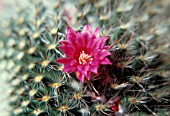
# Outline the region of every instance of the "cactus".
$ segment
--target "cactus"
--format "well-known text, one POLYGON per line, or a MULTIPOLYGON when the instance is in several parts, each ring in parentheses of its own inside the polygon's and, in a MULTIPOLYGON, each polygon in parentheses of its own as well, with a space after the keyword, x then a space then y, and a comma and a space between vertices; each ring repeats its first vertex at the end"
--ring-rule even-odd
MULTIPOLYGON (((82 1, 74 0, 67 1, 57 0, 44 1, 36 0, 26 1, 26 6, 21 3, 17 2, 19 6, 13 5, 17 10, 17 14, 8 20, 2 31, 3 38, 10 38, 2 40, 7 44, 7 48, 14 49, 12 54, 8 57, 4 56, 3 59, 9 58, 15 65, 14 69, 7 70, 12 73, 15 69, 16 74, 7 82, 11 84, 10 105, 12 109, 10 113, 15 116, 75 116, 89 116, 140 115, 168 115, 170 100, 170 78, 170 61, 169 63, 170 56, 169 51, 170 47, 169 38, 169 28, 170 24, 168 18, 169 18, 168 7, 170 4, 164 0, 162 1, 157 0, 153 1, 137 0, 80 0, 82 1), (78 62, 83 66, 88 61, 90 67, 93 61, 98 63, 95 68, 87 69, 81 69, 81 73, 77 72, 77 69, 72 66, 70 60, 61 60, 63 57, 70 58, 70 54, 75 54, 75 52, 71 47, 78 48, 75 50, 80 51, 80 47, 71 46, 63 42, 69 42, 70 36, 74 39, 80 37, 89 41, 93 41, 89 46, 95 43, 97 45, 94 49, 100 51, 98 52, 93 50, 96 58, 88 59, 92 57, 84 52, 81 52, 83 60, 78 62), (99 41, 103 44, 99 47, 99 41), (102 55, 101 51, 106 51, 102 55), (105 57, 106 61, 101 58, 105 57), (94 38, 94 40, 89 40, 94 38), (84 72, 89 74, 84 74, 84 72)), ((77 45, 89 48, 79 41, 77 45)))

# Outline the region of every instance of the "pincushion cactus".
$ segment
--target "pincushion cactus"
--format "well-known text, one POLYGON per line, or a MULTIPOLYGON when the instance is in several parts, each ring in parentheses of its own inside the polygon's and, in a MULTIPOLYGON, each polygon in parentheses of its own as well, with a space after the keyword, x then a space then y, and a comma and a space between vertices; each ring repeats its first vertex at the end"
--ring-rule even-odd
MULTIPOLYGON (((18 116, 70 116, 90 116, 145 115, 149 114, 156 115, 168 115, 170 101, 169 86, 170 81, 169 76, 170 63, 169 60, 169 40, 168 42, 169 33, 168 6, 162 7, 166 5, 158 1, 117 0, 95 1, 57 1, 53 0, 49 1, 37 1, 32 2, 28 2, 26 6, 19 7, 18 15, 11 19, 3 30, 2 34, 4 38, 9 38, 3 43, 10 43, 11 38, 15 41, 8 47, 14 49, 13 54, 8 58, 12 59, 18 69, 16 74, 9 82, 12 88, 9 101, 12 109, 11 115, 18 116), (67 9, 73 8, 74 13, 67 9), (167 18, 161 16, 165 13, 167 18), (156 22, 160 20, 159 24, 156 22), (157 8, 158 4, 160 9, 157 8)), ((11 73, 13 70, 9 70, 11 73)))

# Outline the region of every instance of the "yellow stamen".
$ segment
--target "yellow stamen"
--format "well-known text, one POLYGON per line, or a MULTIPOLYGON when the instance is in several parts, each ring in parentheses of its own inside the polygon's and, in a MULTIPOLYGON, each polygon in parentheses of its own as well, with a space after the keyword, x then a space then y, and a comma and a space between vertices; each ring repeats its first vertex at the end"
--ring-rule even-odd
POLYGON ((83 50, 80 54, 79 59, 79 64, 85 65, 83 64, 88 63, 90 63, 91 65, 93 58, 90 56, 92 55, 86 54, 83 50))

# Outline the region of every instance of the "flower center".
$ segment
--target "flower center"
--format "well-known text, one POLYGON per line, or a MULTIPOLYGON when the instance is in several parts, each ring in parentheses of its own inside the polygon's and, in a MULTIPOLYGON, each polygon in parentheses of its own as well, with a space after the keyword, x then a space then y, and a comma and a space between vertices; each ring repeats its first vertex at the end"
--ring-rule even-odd
POLYGON ((92 55, 86 54, 83 50, 80 54, 79 59, 79 64, 85 65, 83 64, 88 63, 90 63, 91 65, 93 58, 90 56, 92 55))

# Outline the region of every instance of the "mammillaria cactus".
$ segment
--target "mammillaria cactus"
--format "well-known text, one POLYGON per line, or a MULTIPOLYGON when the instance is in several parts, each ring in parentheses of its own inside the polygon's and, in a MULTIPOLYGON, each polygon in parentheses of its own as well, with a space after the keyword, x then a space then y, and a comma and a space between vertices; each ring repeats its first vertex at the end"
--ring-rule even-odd
POLYGON ((62 0, 46 0, 42 1, 38 0, 32 1, 26 0, 26 6, 16 1, 19 5, 17 11, 17 15, 12 16, 12 18, 6 22, 2 23, 6 25, 1 29, 3 41, 6 49, 13 49, 13 54, 9 56, 2 56, 3 60, 11 59, 14 67, 7 70, 9 72, 16 72, 15 76, 8 81, 11 85, 12 89, 9 98, 11 109, 10 114, 16 116, 97 116, 141 115, 160 115, 167 116, 170 108, 170 87, 170 63, 169 61, 170 57, 169 50, 170 46, 169 39, 169 19, 170 15, 168 9, 170 4, 164 0, 161 2, 158 0, 153 1, 137 0, 83 0, 79 1, 75 0, 66 1, 62 0))

